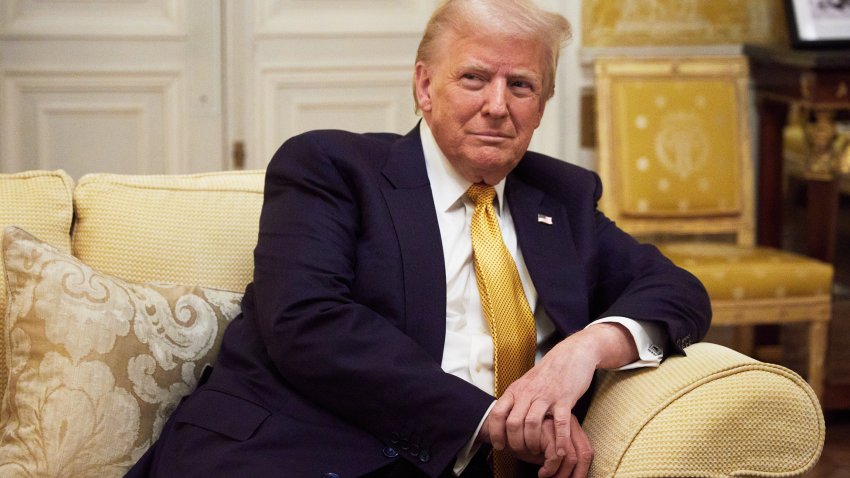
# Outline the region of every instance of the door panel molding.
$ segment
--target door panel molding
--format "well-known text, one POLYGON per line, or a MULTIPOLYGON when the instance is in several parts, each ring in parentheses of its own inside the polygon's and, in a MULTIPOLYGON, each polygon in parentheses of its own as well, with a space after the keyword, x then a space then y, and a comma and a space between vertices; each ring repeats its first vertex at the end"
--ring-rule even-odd
POLYGON ((345 65, 306 67, 266 67, 259 70, 256 104, 259 108, 255 129, 257 133, 256 144, 261 145, 260 159, 267 161, 285 139, 311 129, 337 128, 361 132, 372 131, 406 131, 418 120, 413 110, 411 66, 407 64, 361 65, 345 65))
POLYGON ((403 34, 419 34, 423 29, 426 21, 437 2, 432 0, 258 0, 255 14, 256 34, 260 37, 267 38, 297 36, 356 36, 360 35, 379 36, 403 34))
POLYGON ((55 0, 4 0, 3 7, 5 11, 0 24, 0 35, 10 39, 67 38, 87 39, 144 37, 150 39, 183 37, 187 35, 185 8, 185 0, 138 0, 130 2, 114 2, 93 0, 72 2, 55 0))
POLYGON ((0 107, 0 142, 3 158, 10 163, 11 170, 64 168, 74 175, 74 167, 82 167, 87 159, 83 142, 88 140, 93 152, 125 152, 130 158, 100 157, 103 166, 112 171, 107 161, 112 160, 122 165, 119 171, 143 173, 175 173, 187 168, 187 156, 183 142, 186 126, 182 106, 185 102, 185 81, 181 71, 143 72, 55 71, 7 71, 2 74, 2 103, 0 107), (139 129, 121 137, 122 128, 118 125, 128 126, 127 118, 132 118, 139 129), (76 135, 60 131, 74 121, 81 126, 76 135), (56 151, 65 151, 77 157, 57 157, 56 151), (102 121, 105 116, 116 120, 115 126, 102 121))

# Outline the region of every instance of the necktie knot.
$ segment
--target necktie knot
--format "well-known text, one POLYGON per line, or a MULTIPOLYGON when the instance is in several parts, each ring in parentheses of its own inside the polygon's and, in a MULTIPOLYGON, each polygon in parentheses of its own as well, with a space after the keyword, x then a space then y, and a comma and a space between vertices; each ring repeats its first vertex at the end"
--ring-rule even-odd
POLYGON ((470 186, 466 193, 466 194, 474 203, 476 207, 484 205, 490 205, 492 204, 496 194, 495 187, 482 183, 475 183, 470 186))

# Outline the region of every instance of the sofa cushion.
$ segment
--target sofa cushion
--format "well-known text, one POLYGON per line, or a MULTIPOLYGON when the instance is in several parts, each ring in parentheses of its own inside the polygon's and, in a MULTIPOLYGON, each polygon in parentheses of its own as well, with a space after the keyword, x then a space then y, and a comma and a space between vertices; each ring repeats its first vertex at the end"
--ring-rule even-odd
POLYGON ((258 170, 187 175, 157 175, 145 176, 98 174, 83 176, 74 192, 74 200, 76 219, 73 238, 74 255, 96 269, 133 281, 161 281, 196 284, 230 290, 243 290, 253 277, 253 250, 256 245, 262 199, 264 172, 258 170))
POLYGON ((2 253, 10 295, 5 335, 9 339, 10 373, 9 388, 0 411, 3 432, 0 441, 0 477, 45 476, 103 477, 122 476, 157 437, 165 421, 181 397, 194 388, 204 366, 214 360, 225 325, 240 312, 241 293, 191 286, 131 283, 105 274, 12 226, 5 231, 2 253))
MULTIPOLYGON (((0 232, 8 225, 17 225, 30 231, 64 251, 70 251, 70 235, 73 211, 72 200, 73 180, 63 171, 35 171, 13 174, 0 174, 0 232)), ((5 350, 5 342, 0 336, 0 397, 6 388, 7 380, 7 362, 5 350)), ((5 317, 6 289, 4 277, 0 273, 0 331, 5 317)))

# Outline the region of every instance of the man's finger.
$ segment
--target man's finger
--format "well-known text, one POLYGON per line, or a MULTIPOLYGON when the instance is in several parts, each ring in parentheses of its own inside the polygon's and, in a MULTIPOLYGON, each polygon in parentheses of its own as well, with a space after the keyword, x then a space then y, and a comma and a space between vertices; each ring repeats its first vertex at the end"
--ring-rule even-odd
POLYGON ((571 477, 576 465, 578 460, 576 452, 571 441, 568 445, 559 470, 559 476, 571 477))
MULTIPOLYGON (((563 458, 558 456, 555 452, 555 445, 554 441, 549 441, 544 452, 544 463, 538 472, 538 478, 549 478, 554 476, 559 472, 563 458)), ((552 434, 554 430, 544 431, 544 433, 552 434)), ((549 423, 549 428, 553 428, 550 421, 549 423)))
MULTIPOLYGON (((534 454, 540 454, 544 446, 541 440, 543 431, 543 425, 548 409, 548 405, 544 402, 540 400, 536 400, 530 406, 525 416, 524 425, 524 440, 527 447, 528 451, 534 454)), ((552 446, 554 453, 556 444, 553 441, 552 446)))
POLYGON ((507 443, 506 421, 509 414, 513 407, 513 396, 506 392, 503 396, 499 398, 493 407, 490 413, 489 428, 489 433, 491 445, 494 449, 499 450, 504 449, 507 443))
POLYGON ((572 440, 576 451, 577 458, 577 462, 572 472, 571 478, 586 478, 593 458, 594 452, 588 437, 578 422, 575 416, 572 416, 571 421, 572 440))
POLYGON ((557 404, 553 409, 553 420, 555 429, 556 451, 558 455, 563 457, 567 455, 567 451, 572 448, 571 431, 571 421, 573 417, 571 408, 567 407, 562 404, 557 404))
POLYGON ((516 450, 528 450, 525 440, 525 432, 526 418, 530 405, 529 400, 519 397, 512 398, 513 406, 508 416, 505 424, 507 432, 507 442, 511 449, 516 450))

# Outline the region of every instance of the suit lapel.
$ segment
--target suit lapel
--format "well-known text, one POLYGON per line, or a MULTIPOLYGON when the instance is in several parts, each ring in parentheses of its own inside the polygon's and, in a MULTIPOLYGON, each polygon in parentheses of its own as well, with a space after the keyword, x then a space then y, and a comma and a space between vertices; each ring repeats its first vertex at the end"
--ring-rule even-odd
MULTIPOLYGON (((382 173, 387 180, 382 190, 400 246, 403 266, 406 330, 439 364, 442 358, 445 337, 446 281, 439 227, 417 127, 394 144, 382 173)), ((514 173, 507 178, 506 194, 524 259, 538 294, 540 304, 561 333, 568 334, 586 325, 588 314, 587 284, 569 226, 568 213, 565 205, 526 183, 514 173), (551 218, 551 224, 544 218, 538 219, 539 214, 551 218)))
POLYGON ((382 189, 400 246, 403 270, 406 325, 406 333, 415 339, 439 363, 442 358, 445 336, 446 282, 441 238, 433 199, 417 127, 393 146, 383 172, 387 182, 382 189))
POLYGON ((540 190, 530 186, 513 174, 508 177, 506 185, 506 196, 514 223, 520 248, 531 278, 538 293, 538 300, 561 333, 568 334, 586 325, 588 313, 586 293, 587 285, 569 225, 568 212, 563 204, 551 198, 540 190))

